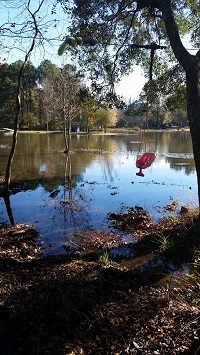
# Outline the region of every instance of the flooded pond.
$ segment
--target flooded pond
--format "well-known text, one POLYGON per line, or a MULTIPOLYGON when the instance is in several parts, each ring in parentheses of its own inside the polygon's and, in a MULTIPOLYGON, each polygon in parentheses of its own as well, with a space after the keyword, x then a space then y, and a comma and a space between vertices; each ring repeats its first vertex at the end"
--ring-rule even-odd
MULTIPOLYGON (((24 133, 19 133, 17 147, 12 170, 12 181, 16 182, 16 188, 10 196, 10 202, 15 223, 31 225, 40 233, 40 240, 45 246, 44 254, 57 253, 64 253, 63 244, 71 242, 76 234, 94 229, 114 231, 107 218, 109 212, 125 212, 129 207, 140 206, 151 214, 155 222, 167 213, 163 208, 174 200, 178 202, 177 212, 184 203, 193 207, 197 206, 197 185, 190 133, 186 131, 168 132, 156 132, 143 134, 136 132, 134 134, 72 135, 72 141, 73 153, 68 156, 62 153, 64 147, 62 134, 24 133), (156 152, 156 159, 150 167, 144 170, 144 177, 137 176, 136 160, 145 152, 156 152)), ((0 175, 4 173, 11 144, 12 136, 0 132, 0 175)), ((0 198, 0 222, 10 223, 3 198, 0 198)))

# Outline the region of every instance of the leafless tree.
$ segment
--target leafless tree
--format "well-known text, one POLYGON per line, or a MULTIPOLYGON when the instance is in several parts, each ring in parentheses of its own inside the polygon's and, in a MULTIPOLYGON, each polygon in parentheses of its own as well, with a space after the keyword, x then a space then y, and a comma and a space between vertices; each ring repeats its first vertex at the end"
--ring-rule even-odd
POLYGON ((29 0, 27 5, 27 9, 32 19, 33 31, 33 35, 31 41, 30 46, 26 54, 19 71, 18 76, 17 86, 16 93, 16 109, 14 121, 14 129, 11 148, 9 156, 5 173, 5 179, 4 183, 5 187, 5 193, 9 193, 10 184, 11 178, 11 169, 17 143, 17 137, 19 126, 19 118, 21 109, 20 94, 20 90, 22 77, 25 66, 29 59, 30 55, 34 48, 35 44, 36 38, 39 32, 36 16, 40 9, 44 1, 45 0, 42 0, 37 9, 33 13, 30 9, 30 0, 29 0))

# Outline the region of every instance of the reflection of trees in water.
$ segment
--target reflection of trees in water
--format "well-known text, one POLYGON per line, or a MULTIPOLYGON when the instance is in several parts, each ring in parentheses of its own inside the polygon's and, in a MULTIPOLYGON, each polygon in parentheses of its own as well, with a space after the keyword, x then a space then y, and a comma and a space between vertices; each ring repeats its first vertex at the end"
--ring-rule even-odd
MULTIPOLYGON (((183 171, 186 175, 190 175, 190 174, 195 172, 195 168, 194 159, 187 157, 192 154, 193 150, 192 149, 192 144, 191 139, 190 132, 186 131, 182 131, 168 132, 167 131, 161 132, 150 132, 151 141, 155 143, 155 151, 159 153, 164 153, 165 162, 169 163, 171 169, 178 171, 183 171), (181 155, 186 155, 186 157, 181 157, 181 155), (167 157, 167 154, 172 155, 167 157)), ((145 139, 148 140, 148 133, 146 133, 145 139)))
MULTIPOLYGON (((52 189, 61 184, 61 179, 63 179, 63 172, 65 165, 65 158, 61 150, 61 145, 63 149, 63 137, 58 134, 42 135, 44 134, 21 134, 19 141, 17 151, 13 165, 13 181, 22 180, 34 180, 38 178, 42 179, 42 185, 48 189, 48 185, 52 189)), ((82 159, 82 155, 74 153, 72 159, 77 163, 73 165, 73 175, 77 175, 77 180, 81 179, 83 166, 82 159)), ((88 165, 93 160, 93 156, 88 155, 87 159, 88 165)), ((0 169, 1 167, 1 162, 0 163, 0 169)))
MULTIPOLYGON (((143 136, 143 142, 150 142, 157 152, 162 153, 193 153, 190 132, 186 131, 177 131, 173 132, 167 131, 159 131, 157 132, 146 132, 143 136)), ((136 136, 135 134, 135 140, 139 139, 141 137, 138 133, 136 136)))
POLYGON ((118 137, 114 135, 113 136, 99 135, 86 135, 88 136, 83 136, 76 140, 76 144, 74 142, 75 150, 84 150, 89 152, 90 151, 96 152, 96 153, 104 151, 109 152, 113 152, 117 150, 123 150, 124 144, 124 138, 122 137, 118 137))
POLYGON ((8 194, 4 196, 3 197, 6 208, 7 213, 11 224, 12 225, 14 226, 15 224, 13 213, 10 200, 10 196, 8 194))
POLYGON ((188 165, 190 164, 186 165, 185 164, 181 165, 170 163, 170 168, 175 170, 178 171, 185 171, 183 172, 187 175, 191 175, 190 174, 195 172, 196 171, 194 166, 188 165))
POLYGON ((49 210, 49 214, 48 218, 51 219, 53 227, 62 238, 64 242, 67 240, 69 240, 72 235, 85 229, 89 227, 90 218, 88 213, 89 207, 89 198, 84 194, 82 190, 77 188, 76 183, 76 175, 75 178, 72 174, 72 164, 71 155, 69 152, 66 156, 65 164, 64 177, 64 184, 56 187, 59 189, 53 204, 48 205, 49 210))
POLYGON ((183 171, 186 175, 190 175, 190 174, 195 172, 196 171, 193 159, 183 159, 179 158, 179 159, 176 158, 166 157, 166 163, 167 161, 170 165, 170 169, 172 169, 176 171, 183 171))
MULTIPOLYGON (((72 136, 74 152, 71 157, 72 163, 72 171, 73 179, 72 183, 76 183, 82 181, 85 168, 92 165, 94 161, 101 163, 104 178, 112 181, 118 168, 116 166, 117 160, 121 161, 120 154, 127 152, 138 152, 139 149, 144 149, 145 142, 149 142, 155 147, 155 151, 159 153, 191 153, 192 149, 190 133, 183 131, 170 132, 167 131, 163 132, 149 132, 144 135, 142 146, 141 143, 141 132, 137 132, 132 135, 113 136, 109 135, 96 135, 92 136, 88 135, 80 136, 76 135, 72 136)), ((63 147, 63 137, 59 134, 19 134, 18 145, 13 166, 13 178, 15 181, 24 179, 29 180, 35 180, 39 177, 42 185, 46 190, 55 189, 61 184, 64 183, 63 178, 63 172, 65 165, 65 159, 61 151, 63 147)), ((188 166, 177 166, 170 162, 172 169, 181 170, 183 168, 187 175, 194 169, 190 161, 188 166)))
POLYGON ((114 176, 117 177, 117 173, 116 160, 118 160, 119 165, 120 163, 120 157, 115 157, 111 154, 107 154, 105 153, 100 156, 99 155, 99 160, 101 163, 103 173, 103 177, 105 181, 110 180, 108 181, 113 182, 114 180, 114 176))
POLYGON ((93 163, 100 163, 103 173, 103 177, 105 181, 109 179, 109 181, 114 181, 114 175, 117 176, 117 171, 116 162, 118 161, 120 166, 120 156, 112 153, 116 153, 116 151, 121 151, 125 150, 125 145, 122 138, 121 142, 118 139, 116 143, 116 136, 92 136, 92 139, 89 135, 83 138, 86 138, 79 141, 77 145, 76 149, 77 153, 78 158, 82 151, 84 155, 81 160, 85 162, 89 166, 93 167, 93 163), (79 151, 80 148, 80 153, 79 151))

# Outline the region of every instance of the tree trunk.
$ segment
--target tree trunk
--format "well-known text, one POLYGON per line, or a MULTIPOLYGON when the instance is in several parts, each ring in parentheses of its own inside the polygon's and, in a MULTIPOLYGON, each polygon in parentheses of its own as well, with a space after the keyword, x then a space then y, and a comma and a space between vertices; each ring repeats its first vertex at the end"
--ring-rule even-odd
POLYGON ((32 17, 33 20, 35 33, 34 34, 31 45, 25 56, 24 62, 22 64, 20 68, 17 80, 18 80, 17 84, 16 95, 16 109, 14 123, 14 130, 11 149, 10 152, 5 173, 5 193, 7 194, 9 193, 11 176, 11 169, 17 143, 17 137, 19 125, 19 118, 21 107, 20 99, 21 85, 22 73, 23 75, 24 68, 29 59, 30 55, 33 50, 35 45, 35 41, 38 33, 38 29, 36 21, 36 14, 39 10, 43 4, 44 0, 42 0, 38 7, 38 9, 34 12, 36 13, 31 13, 29 7, 30 3, 28 1, 28 5, 27 8, 32 17))
POLYGON ((67 118, 66 120, 65 110, 63 114, 64 124, 64 138, 65 148, 63 152, 65 153, 65 154, 70 152, 71 146, 71 124, 70 113, 68 112, 67 118))
POLYGON ((20 69, 18 76, 18 80, 16 96, 16 110, 14 124, 14 129, 11 148, 9 155, 6 169, 5 174, 5 192, 8 193, 9 193, 10 184, 11 176, 11 169, 14 156, 16 148, 17 142, 17 137, 19 125, 19 116, 21 107, 20 100, 20 88, 22 73, 23 73, 24 63, 23 63, 20 69))
MULTIPOLYGON (((197 177, 198 189, 199 207, 200 205, 200 57, 198 65, 192 65, 186 72, 187 99, 187 110, 190 129, 192 141, 193 151, 196 169, 197 177)), ((200 50, 198 53, 200 54, 200 50)))

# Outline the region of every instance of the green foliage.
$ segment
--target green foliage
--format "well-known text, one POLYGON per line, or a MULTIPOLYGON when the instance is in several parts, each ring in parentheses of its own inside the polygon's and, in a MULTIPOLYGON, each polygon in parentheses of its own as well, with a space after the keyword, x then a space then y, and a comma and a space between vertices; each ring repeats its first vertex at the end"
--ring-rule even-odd
POLYGON ((116 122, 116 118, 115 111, 108 108, 99 108, 94 114, 95 119, 95 123, 99 126, 104 127, 110 126, 114 126, 115 122, 116 122))
POLYGON ((187 124, 187 116, 186 112, 187 108, 186 87, 184 83, 185 79, 185 75, 179 64, 171 68, 166 70, 160 75, 157 78, 147 82, 144 86, 138 101, 129 105, 126 111, 133 115, 139 115, 147 113, 147 107, 148 109, 148 115, 150 119, 150 124, 167 124, 171 122, 179 126, 183 126, 187 124), (135 107, 131 106, 134 104, 135 107))
POLYGON ((168 95, 165 101, 167 106, 169 110, 174 112, 175 111, 182 109, 185 109, 185 112, 187 107, 186 92, 186 87, 184 86, 178 86, 177 88, 176 86, 176 91, 174 87, 174 89, 172 93, 168 95))
POLYGON ((6 102, 8 106, 8 101, 10 107, 14 107, 15 103, 16 82, 17 80, 17 68, 15 72, 14 69, 13 65, 3 64, 0 71, 0 107, 3 108, 6 102))
MULTIPOLYGON (((86 49, 82 47, 78 54, 79 60, 83 68, 92 74, 90 77, 93 82, 98 81, 98 86, 102 91, 104 96, 108 100, 105 92, 110 90, 123 74, 127 74, 132 70, 134 64, 138 64, 143 67, 146 76, 149 77, 150 59, 150 50, 143 47, 154 42, 167 47, 166 50, 156 50, 154 54, 153 67, 153 78, 161 77, 164 72, 165 75, 159 83, 157 93, 161 90, 170 92, 169 84, 165 85, 165 79, 169 78, 168 82, 170 85, 170 75, 168 78, 167 73, 175 62, 174 54, 171 49, 169 39, 163 19, 165 16, 165 7, 162 3, 156 2, 157 8, 151 0, 144 2, 137 1, 129 2, 117 2, 113 0, 100 1, 98 0, 89 1, 75 0, 73 10, 67 1, 59 0, 65 11, 71 11, 72 19, 71 33, 75 33, 82 36, 90 36, 96 38, 98 42, 96 50, 98 56, 92 56, 92 49, 86 49), (108 84, 105 88, 105 82, 108 84)), ((194 45, 200 42, 199 20, 200 12, 200 6, 197 0, 190 1, 182 0, 180 1, 166 1, 166 8, 170 9, 173 16, 176 22, 178 31, 181 36, 186 35, 193 41, 194 45)), ((178 65, 177 76, 177 81, 182 75, 182 71, 178 65)))
POLYGON ((161 252, 165 252, 173 246, 172 241, 169 235, 165 236, 164 234, 162 234, 158 235, 155 239, 155 243, 158 244, 159 250, 161 252))
POLYGON ((109 257, 109 253, 107 249, 105 249, 101 255, 99 257, 99 261, 107 265, 110 263, 109 257))
MULTIPOLYGON (((61 69, 57 66, 48 60, 44 60, 37 68, 30 63, 27 64, 24 70, 21 83, 21 102, 20 129, 45 129, 54 130, 63 128, 63 100, 65 100, 65 112, 71 121, 74 120, 84 128, 88 126, 90 120, 92 119, 91 124, 95 124, 95 113, 98 107, 97 101, 88 89, 81 84, 81 76, 77 73, 76 68, 72 65, 67 65, 61 69)), ((13 128, 13 121, 15 113, 15 101, 16 93, 17 77, 20 67, 21 61, 11 64, 3 64, 0 71, 0 127, 8 127, 13 128)), ((111 124, 113 119, 109 109, 104 112, 107 114, 106 122, 111 124)))
MULTIPOLYGON (((3 64, 0 71, 0 125, 1 127, 5 126, 13 128, 13 122, 15 114, 16 102, 16 91, 17 87, 18 75, 22 62, 18 61, 9 65, 7 64, 3 64)), ((23 121, 23 117, 28 113, 32 112, 33 116, 36 109, 35 104, 36 104, 35 100, 37 89, 37 72, 35 67, 30 62, 25 66, 21 81, 21 103, 22 107, 20 119, 23 121)))
POLYGON ((125 110, 125 115, 130 116, 134 116, 134 115, 136 116, 141 114, 142 113, 143 113, 142 101, 138 100, 131 102, 127 105, 127 106, 125 110))
POLYGON ((37 77, 39 81, 40 84, 43 80, 44 79, 48 77, 49 78, 51 77, 52 79, 58 76, 59 74, 59 68, 49 60, 46 60, 45 58, 45 60, 41 62, 39 66, 38 66, 36 70, 37 70, 37 77))
POLYGON ((21 130, 23 128, 27 128, 29 130, 36 129, 38 127, 39 129, 39 121, 35 114, 32 112, 28 112, 23 115, 23 120, 22 118, 20 122, 20 126, 21 130))
POLYGON ((109 251, 106 249, 104 249, 102 253, 99 257, 99 261, 105 264, 106 265, 117 265, 117 263, 110 259, 109 256, 109 251))

